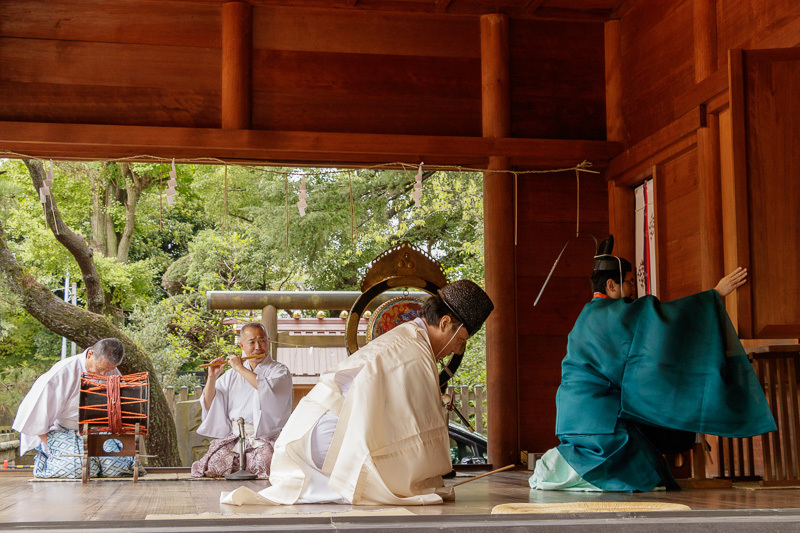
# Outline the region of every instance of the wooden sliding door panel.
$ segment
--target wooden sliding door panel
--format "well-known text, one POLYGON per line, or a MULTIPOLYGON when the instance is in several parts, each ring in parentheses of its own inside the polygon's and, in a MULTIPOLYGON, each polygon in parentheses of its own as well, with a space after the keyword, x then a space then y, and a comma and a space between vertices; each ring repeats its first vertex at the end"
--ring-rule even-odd
POLYGON ((800 117, 800 100, 797 96, 797 88, 800 84, 800 49, 776 49, 772 50, 731 51, 731 129, 733 157, 733 197, 735 214, 737 258, 746 260, 751 273, 749 288, 737 302, 740 333, 744 338, 800 337, 800 206, 800 117))

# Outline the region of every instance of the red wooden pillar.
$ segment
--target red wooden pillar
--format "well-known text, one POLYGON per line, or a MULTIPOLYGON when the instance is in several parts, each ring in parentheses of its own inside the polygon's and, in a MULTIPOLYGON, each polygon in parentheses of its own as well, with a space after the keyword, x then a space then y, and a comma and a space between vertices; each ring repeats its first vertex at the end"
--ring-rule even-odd
MULTIPOLYGON (((515 249, 514 238, 514 191, 513 176, 507 173, 496 173, 490 171, 508 169, 508 159, 503 157, 490 157, 488 170, 484 175, 484 210, 485 280, 487 292, 495 304, 495 309, 486 324, 488 430, 490 462, 499 466, 519 462, 519 456, 516 307, 515 249)), ((509 24, 506 16, 497 14, 481 16, 482 124, 484 137, 509 137, 511 133, 509 63, 509 24)))
POLYGON ((222 9, 222 118, 221 123, 223 129, 249 129, 251 125, 251 61, 252 39, 252 11, 249 3, 237 1, 223 3, 222 9))

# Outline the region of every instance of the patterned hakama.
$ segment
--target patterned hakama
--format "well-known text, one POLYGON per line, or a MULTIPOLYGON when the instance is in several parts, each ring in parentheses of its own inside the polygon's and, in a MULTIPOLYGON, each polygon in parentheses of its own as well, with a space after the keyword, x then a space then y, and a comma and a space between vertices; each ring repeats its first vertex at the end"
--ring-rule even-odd
MULTIPOLYGON (((193 477, 221 477, 239 470, 239 462, 238 435, 231 434, 226 437, 211 441, 208 452, 200 459, 192 464, 191 471, 193 477)), ((260 478, 268 478, 275 439, 246 439, 245 460, 246 470, 260 478)))

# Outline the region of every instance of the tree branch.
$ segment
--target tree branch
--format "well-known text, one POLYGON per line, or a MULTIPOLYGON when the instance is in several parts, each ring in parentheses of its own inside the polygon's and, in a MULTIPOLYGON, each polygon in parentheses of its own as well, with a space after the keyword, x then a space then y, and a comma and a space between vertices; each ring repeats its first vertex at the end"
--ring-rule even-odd
MULTIPOLYGON (((73 256, 79 265, 84 283, 88 308, 92 313, 102 313, 105 304, 105 300, 100 275, 95 266, 93 259, 93 251, 86 243, 82 236, 74 233, 63 221, 54 198, 52 194, 47 197, 44 207, 46 222, 53 232, 55 237, 73 256)), ((42 163, 36 160, 22 160, 28 169, 34 187, 37 192, 43 185, 45 172, 42 163)))

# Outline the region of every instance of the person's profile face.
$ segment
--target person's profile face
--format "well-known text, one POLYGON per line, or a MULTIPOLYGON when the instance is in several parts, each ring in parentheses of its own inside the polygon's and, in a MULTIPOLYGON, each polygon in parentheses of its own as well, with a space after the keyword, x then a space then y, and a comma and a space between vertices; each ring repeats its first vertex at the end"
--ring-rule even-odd
POLYGON ((624 278, 621 289, 622 298, 630 297, 628 298, 636 298, 636 281, 632 272, 627 272, 624 278))

